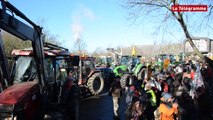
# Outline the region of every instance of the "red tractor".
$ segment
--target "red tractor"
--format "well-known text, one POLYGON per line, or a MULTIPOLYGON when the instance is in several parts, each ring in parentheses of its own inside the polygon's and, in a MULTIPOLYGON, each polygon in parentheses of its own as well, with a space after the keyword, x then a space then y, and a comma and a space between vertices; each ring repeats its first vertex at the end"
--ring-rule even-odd
MULTIPOLYGON (((47 82, 47 90, 48 94, 47 98, 48 104, 46 112, 47 112, 46 115, 51 118, 55 116, 57 111, 57 117, 59 117, 63 118, 62 110, 65 109, 62 105, 64 100, 63 101, 64 85, 67 77, 67 73, 66 70, 71 67, 74 68, 78 67, 79 61, 79 57, 75 56, 71 56, 70 52, 65 48, 52 44, 48 43, 44 43, 44 51, 45 59, 44 59, 47 82)), ((32 51, 34 50, 27 48, 29 49, 19 50, 14 50, 13 49, 12 54, 14 57, 15 62, 14 62, 11 74, 11 79, 12 77, 15 84, 16 84, 29 81, 34 81, 37 77, 36 65, 35 60, 33 57, 34 52, 32 51)), ((74 86, 77 92, 76 98, 77 98, 79 98, 80 94, 80 89, 76 86, 74 86)), ((76 72, 75 77, 77 77, 77 70, 76 68, 75 74, 76 72)), ((76 85, 77 85, 77 78, 76 79, 75 84, 76 85)), ((74 100, 75 98, 71 98, 70 100, 74 100)))
POLYGON ((107 67, 95 67, 95 58, 91 57, 81 57, 79 68, 79 84, 84 86, 83 87, 83 88, 87 88, 93 95, 97 95, 101 93, 103 91, 104 87, 110 86, 110 85, 114 79, 114 75, 113 70, 107 67))
POLYGON ((11 4, 7 1, 1 0, 0 19, 0 28, 25 41, 29 40, 32 44, 32 48, 27 50, 17 50, 13 51, 14 59, 15 61, 12 68, 12 72, 9 72, 7 55, 6 57, 4 47, 2 40, 2 37, 0 36, 0 77, 0 87, 2 90, 0 94, 0 118, 4 120, 4 119, 31 120, 42 120, 48 118, 53 120, 57 119, 58 120, 63 119, 63 113, 59 110, 63 109, 61 105, 63 80, 65 79, 67 73, 64 73, 64 69, 68 66, 71 66, 77 63, 72 61, 73 59, 67 49, 50 44, 44 44, 42 38, 42 30, 39 26, 34 23, 16 8, 11 4), (5 10, 9 10, 13 14, 8 14, 5 10), (15 15, 22 19, 22 21, 16 18, 15 19, 15 15), (27 22, 29 25, 24 24, 27 22))

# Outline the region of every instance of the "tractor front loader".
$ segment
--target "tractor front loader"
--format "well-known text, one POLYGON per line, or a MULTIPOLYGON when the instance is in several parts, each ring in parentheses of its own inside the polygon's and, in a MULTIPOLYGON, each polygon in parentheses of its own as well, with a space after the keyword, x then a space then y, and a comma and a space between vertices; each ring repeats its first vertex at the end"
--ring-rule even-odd
MULTIPOLYGON (((7 1, 1 0, 0 17, 0 28, 5 31, 19 38, 24 41, 31 41, 32 47, 31 52, 24 53, 23 51, 15 52, 18 57, 16 62, 20 61, 14 68, 21 68, 19 69, 12 69, 12 72, 9 71, 8 64, 8 60, 5 51, 2 36, 0 36, 0 86, 1 90, 0 97, 0 119, 7 120, 7 119, 14 120, 43 120, 48 112, 50 105, 48 102, 53 102, 55 99, 53 92, 55 83, 55 78, 49 79, 51 74, 55 74, 56 72, 54 68, 48 74, 46 63, 47 61, 46 56, 49 52, 49 56, 54 55, 53 51, 44 52, 44 44, 42 38, 43 35, 41 27, 37 25, 28 18, 21 12, 11 4, 7 1), (28 56, 25 54, 29 54, 28 56), (29 69, 26 68, 29 67, 29 69)), ((56 111, 51 118, 53 120, 59 120, 64 118, 60 113, 56 111)), ((60 103, 59 99, 56 98, 56 103, 60 103)), ((56 88, 54 93, 59 94, 56 88)))

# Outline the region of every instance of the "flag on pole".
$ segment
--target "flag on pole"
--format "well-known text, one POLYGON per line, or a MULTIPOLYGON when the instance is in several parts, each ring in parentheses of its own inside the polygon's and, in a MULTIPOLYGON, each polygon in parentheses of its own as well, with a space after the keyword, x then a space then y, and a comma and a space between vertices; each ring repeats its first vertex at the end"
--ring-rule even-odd
POLYGON ((136 54, 135 46, 133 46, 132 51, 132 56, 135 56, 136 54))

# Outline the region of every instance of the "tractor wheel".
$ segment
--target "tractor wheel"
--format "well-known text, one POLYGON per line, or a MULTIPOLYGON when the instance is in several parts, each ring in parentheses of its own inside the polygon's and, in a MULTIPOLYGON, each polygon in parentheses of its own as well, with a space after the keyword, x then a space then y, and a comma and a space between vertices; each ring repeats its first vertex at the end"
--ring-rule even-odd
POLYGON ((104 80, 100 73, 96 73, 92 75, 88 80, 87 85, 90 91, 93 95, 97 95, 102 92, 102 91, 104 87, 104 80))
POLYGON ((146 72, 146 68, 142 68, 138 73, 137 76, 138 80, 142 80, 143 81, 145 77, 146 72))
POLYGON ((131 75, 129 74, 124 74, 121 76, 120 83, 122 88, 124 88, 129 85, 131 77, 131 75))

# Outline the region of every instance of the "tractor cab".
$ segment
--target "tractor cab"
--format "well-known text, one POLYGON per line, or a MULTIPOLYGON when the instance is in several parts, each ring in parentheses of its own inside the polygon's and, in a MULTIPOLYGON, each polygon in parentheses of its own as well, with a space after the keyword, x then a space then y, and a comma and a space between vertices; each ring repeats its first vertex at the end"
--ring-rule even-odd
POLYGON ((120 60, 120 65, 124 65, 128 67, 129 71, 130 73, 136 65, 140 63, 140 57, 142 56, 135 56, 137 57, 133 56, 122 56, 120 60))
POLYGON ((100 56, 96 58, 96 66, 103 66, 104 65, 110 67, 111 66, 113 61, 111 56, 100 56))
POLYGON ((59 120, 63 119, 63 115, 62 115, 60 110, 61 106, 62 82, 66 77, 66 68, 71 67, 78 63, 78 60, 71 56, 68 50, 64 48, 51 44, 43 43, 43 39, 42 27, 38 26, 28 18, 20 11, 7 1, 1 0, 0 17, 0 28, 17 37, 24 41, 31 41, 32 48, 21 50, 15 50, 11 53, 14 57, 14 63, 12 67, 10 73, 9 68, 8 59, 5 53, 2 37, 0 34, 0 72, 1 76, 0 81, 0 86, 1 90, 0 97, 0 118, 4 120, 4 119, 31 120, 42 120, 49 116, 48 118, 53 118, 59 120), (12 12, 9 15, 8 12, 12 12))
MULTIPOLYGON (((33 55, 34 60, 35 64, 29 72, 36 73, 37 75, 35 79, 30 81, 25 82, 21 82, 17 84, 13 84, 14 79, 10 73, 9 68, 8 59, 5 53, 4 45, 3 42, 1 34, 0 36, 0 63, 1 67, 0 68, 2 73, 0 82, 2 90, 0 94, 0 118, 3 119, 12 119, 12 120, 16 119, 21 120, 25 119, 28 120, 32 120, 36 119, 39 120, 44 118, 44 113, 46 106, 45 102, 46 90, 46 76, 44 64, 43 42, 42 39, 42 28, 34 23, 21 12, 11 4, 7 1, 1 0, 1 5, 0 12, 1 10, 0 21, 0 28, 5 31, 19 38, 24 41, 31 41, 32 46, 32 50, 35 51, 33 55), (29 23, 27 24, 24 23, 29 23)), ((16 75, 17 81, 22 81, 26 80, 24 77, 27 70, 25 67, 30 67, 32 60, 30 58, 25 61, 21 62, 26 62, 26 66, 19 68, 19 74, 16 75)), ((29 76, 26 78, 35 77, 33 76, 29 76)))
MULTIPOLYGON (((48 43, 44 43, 44 55, 45 57, 44 62, 46 74, 47 81, 47 88, 49 96, 48 103, 50 103, 52 107, 53 106, 57 107, 57 105, 60 105, 62 101, 62 92, 65 81, 67 77, 67 69, 70 68, 76 68, 78 65, 79 61, 78 57, 74 56, 72 56, 68 49, 52 44, 48 43)), ((25 49, 23 50, 14 50, 13 49, 12 54, 14 57, 15 63, 14 61, 12 72, 12 76, 11 76, 14 80, 14 84, 17 84, 23 82, 32 81, 36 81, 37 79, 36 63, 34 58, 32 49, 25 49)), ((77 83, 77 68, 74 73, 75 79, 75 83, 77 83)))

